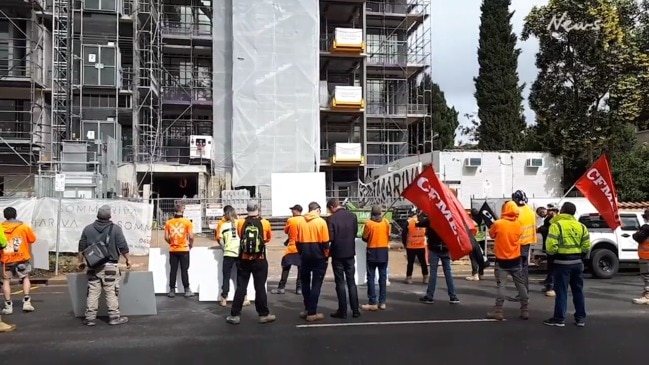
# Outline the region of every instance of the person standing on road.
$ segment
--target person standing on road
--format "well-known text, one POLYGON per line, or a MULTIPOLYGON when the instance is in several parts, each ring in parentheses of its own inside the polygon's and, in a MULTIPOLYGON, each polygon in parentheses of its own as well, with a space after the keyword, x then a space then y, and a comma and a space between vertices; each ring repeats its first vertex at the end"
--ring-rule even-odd
POLYGON ((289 236, 285 242, 286 247, 284 255, 281 262, 282 270, 280 281, 277 288, 271 291, 272 294, 285 294, 285 288, 288 278, 290 272, 291 266, 296 266, 297 270, 296 286, 295 293, 298 295, 302 295, 300 271, 301 261, 295 244, 297 236, 299 223, 304 220, 302 213, 303 209, 301 205, 297 204, 290 208, 293 217, 288 218, 285 225, 284 232, 289 236))
POLYGON ((568 287, 571 289, 575 311, 575 324, 580 327, 584 327, 586 318, 585 299, 583 291, 583 277, 584 267, 583 260, 589 252, 591 245, 589 233, 586 227, 575 218, 576 207, 573 203, 567 202, 562 205, 559 215, 552 221, 546 242, 546 252, 552 256, 553 262, 554 289, 556 293, 553 317, 543 322, 547 326, 565 327, 565 314, 567 309, 568 287))
POLYGON ((497 295, 495 305, 493 309, 487 316, 492 319, 500 320, 504 320, 503 310, 505 286, 507 277, 511 276, 519 295, 521 305, 520 308, 520 317, 525 320, 529 319, 528 300, 528 292, 524 285, 524 280, 521 270, 521 259, 520 238, 523 233, 523 228, 520 222, 518 221, 519 209, 516 203, 509 201, 502 206, 501 218, 495 221, 489 230, 489 235, 495 240, 494 245, 494 250, 496 258, 496 265, 494 270, 497 286, 497 295))
POLYGON ((450 304, 459 304, 460 302, 455 292, 450 255, 445 244, 431 225, 430 219, 425 215, 421 214, 418 219, 417 227, 426 227, 426 233, 429 256, 430 272, 426 295, 419 298, 420 303, 433 304, 437 281, 437 274, 439 263, 441 261, 448 292, 450 304))
POLYGON ((240 238, 237 231, 238 223, 237 215, 235 209, 230 205, 226 205, 223 209, 223 221, 219 223, 217 228, 221 231, 216 236, 220 238, 218 242, 222 246, 223 250, 222 279, 221 297, 219 304, 223 307, 227 307, 227 299, 230 289, 230 282, 232 271, 239 261, 240 251, 240 238))
POLYGON ((111 208, 107 204, 98 209, 97 220, 83 229, 78 245, 79 257, 79 268, 82 270, 86 268, 85 260, 82 253, 85 249, 94 244, 101 242, 106 244, 109 255, 108 263, 95 268, 87 268, 88 287, 87 296, 87 306, 83 325, 94 327, 99 307, 99 300, 102 290, 105 292, 109 318, 109 325, 120 325, 128 322, 128 318, 120 315, 119 304, 119 290, 121 275, 118 265, 120 256, 124 257, 127 269, 131 269, 128 255, 129 248, 121 227, 111 222, 111 208))
POLYGON ((16 208, 11 207, 6 207, 3 213, 6 221, 2 222, 2 230, 8 243, 0 255, 0 260, 3 266, 3 284, 4 306, 2 310, 2 314, 8 315, 13 313, 13 303, 11 299, 11 278, 14 277, 19 279, 22 283, 23 292, 22 309, 25 312, 33 312, 34 308, 31 302, 30 291, 31 287, 30 274, 32 270, 31 261, 31 245, 36 242, 36 237, 31 227, 18 220, 16 208))
MULTIPOLYGON (((472 208, 471 211, 470 216, 477 229, 474 235, 475 240, 476 240, 481 251, 480 254, 484 256, 484 253, 486 249, 486 240, 485 227, 480 216, 479 212, 476 208, 472 208)), ((466 280, 471 281, 477 281, 482 280, 484 275, 484 271, 485 265, 480 265, 473 254, 469 255, 471 263, 472 272, 471 276, 465 278, 466 280)))
MULTIPOLYGON (((16 324, 10 324, 3 322, 1 316, 0 319, 0 333, 3 333, 12 331, 16 328, 16 324)), ((8 243, 5 235, 4 234, 3 230, 0 230, 0 250, 2 250, 7 247, 7 243, 8 243)))
MULTIPOLYGON (((543 252, 546 252, 546 243, 552 219, 560 212, 555 204, 548 204, 547 208, 540 207, 537 211, 537 214, 544 219, 543 225, 538 228, 538 232, 542 235, 543 245, 543 252)), ((541 283, 544 287, 542 290, 547 297, 555 297, 556 294, 553 288, 553 277, 552 270, 553 264, 551 256, 547 255, 546 254, 547 272, 546 278, 541 283)))
POLYGON ((345 319, 347 318, 347 291, 349 295, 349 302, 352 312, 352 316, 357 319, 360 315, 358 293, 355 281, 355 257, 356 253, 355 242, 358 229, 357 219, 356 215, 343 208, 337 199, 330 199, 327 203, 327 208, 331 215, 329 217, 327 221, 330 243, 330 255, 332 259, 332 267, 334 275, 336 292, 338 301, 338 307, 337 311, 331 314, 331 317, 345 319))
POLYGON ((641 297, 633 299, 633 304, 649 304, 649 223, 649 209, 646 209, 642 216, 644 218, 645 222, 636 233, 633 234, 633 238, 638 244, 639 267, 643 282, 643 293, 641 297))
POLYGON ((266 254, 266 244, 272 239, 272 231, 270 223, 259 215, 259 203, 250 200, 246 209, 248 214, 245 219, 238 220, 237 229, 241 242, 240 259, 237 265, 237 282, 235 295, 232 304, 230 316, 226 317, 226 322, 232 324, 239 324, 242 308, 246 299, 247 289, 252 275, 255 292, 255 308, 259 317, 258 322, 263 324, 272 322, 276 320, 276 316, 270 313, 267 300, 266 285, 268 274, 268 264, 266 254))
POLYGON ((391 230, 390 222, 382 216, 382 209, 380 205, 373 205, 371 209, 371 214, 370 218, 365 224, 362 235, 362 239, 367 243, 366 259, 367 271, 367 292, 369 304, 361 306, 363 310, 370 311, 385 310, 387 297, 387 272, 389 257, 389 242, 391 230), (379 293, 377 302, 375 276, 378 269, 378 279, 379 293))
POLYGON ((324 314, 316 312, 322 285, 327 267, 327 262, 329 255, 329 233, 326 221, 320 216, 321 208, 319 204, 315 202, 311 202, 308 206, 309 211, 299 225, 296 246, 301 259, 301 284, 305 310, 300 313, 300 317, 305 319, 310 322, 317 321, 324 319, 324 314))
MULTIPOLYGON (((512 200, 516 203, 519 208, 519 215, 518 219, 523 227, 523 233, 520 239, 521 251, 521 270, 526 288, 529 293, 529 258, 531 245, 536 245, 537 240, 536 213, 528 204, 528 199, 524 191, 518 190, 512 194, 512 200)), ((512 301, 519 301, 520 297, 508 297, 507 300, 512 301)))
POLYGON ((195 296, 190 288, 188 271, 190 264, 190 251, 193 246, 194 238, 193 229, 193 225, 191 221, 183 217, 184 210, 184 206, 180 204, 175 204, 174 217, 166 222, 164 229, 165 233, 165 241, 170 245, 169 250, 170 273, 169 280, 169 291, 167 296, 170 298, 175 298, 175 290, 177 282, 177 274, 178 268, 180 265, 182 283, 184 288, 184 296, 187 298, 195 296))
POLYGON ((412 277, 415 259, 417 259, 421 267, 423 283, 428 283, 428 264, 426 258, 426 243, 425 228, 417 227, 417 219, 416 210, 412 210, 408 219, 406 229, 402 229, 402 242, 406 249, 407 260, 406 275, 406 284, 412 284, 412 277))

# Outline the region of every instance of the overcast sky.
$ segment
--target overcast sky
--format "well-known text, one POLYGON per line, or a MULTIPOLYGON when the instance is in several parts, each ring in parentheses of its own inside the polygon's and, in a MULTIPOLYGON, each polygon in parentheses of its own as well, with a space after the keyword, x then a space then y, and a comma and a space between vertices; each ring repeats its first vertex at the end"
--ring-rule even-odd
MULTIPOLYGON (((432 1, 431 15, 432 25, 432 51, 433 55, 432 70, 433 80, 438 83, 445 94, 447 102, 459 111, 461 125, 467 124, 464 114, 477 112, 477 106, 473 94, 475 89, 473 79, 478 73, 477 51, 479 34, 481 0, 462 0, 448 1, 432 1)), ((538 49, 538 43, 534 38, 523 43, 519 38, 519 47, 522 51, 519 60, 518 68, 520 81, 526 83, 525 98, 529 92, 529 88, 536 77, 535 55, 538 49)), ((520 37, 524 19, 534 5, 542 5, 547 4, 547 0, 514 0, 510 10, 515 11, 512 21, 514 32, 520 37)), ((534 120, 534 116, 525 99, 524 104, 526 118, 529 124, 534 120)))

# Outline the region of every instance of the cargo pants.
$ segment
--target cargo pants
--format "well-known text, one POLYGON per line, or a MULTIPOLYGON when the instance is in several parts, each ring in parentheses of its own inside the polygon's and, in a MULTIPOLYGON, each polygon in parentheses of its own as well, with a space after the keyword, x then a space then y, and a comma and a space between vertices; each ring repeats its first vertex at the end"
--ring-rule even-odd
POLYGON ((119 306, 119 294, 120 272, 117 263, 108 263, 103 266, 93 269, 87 269, 88 286, 87 297, 87 306, 85 314, 86 320, 95 320, 97 316, 100 296, 103 289, 105 292, 109 319, 116 319, 120 317, 119 306))

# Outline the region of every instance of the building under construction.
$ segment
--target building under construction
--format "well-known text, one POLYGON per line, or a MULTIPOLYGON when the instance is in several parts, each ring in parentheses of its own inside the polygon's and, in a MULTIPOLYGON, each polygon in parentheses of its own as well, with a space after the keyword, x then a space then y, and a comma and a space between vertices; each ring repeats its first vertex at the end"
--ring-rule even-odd
POLYGON ((4 196, 54 196, 54 175, 65 174, 65 197, 149 196, 154 197, 217 197, 220 190, 244 187, 260 192, 269 186, 271 172, 326 172, 329 195, 342 198, 354 194, 358 183, 374 168, 431 147, 430 92, 414 87, 431 62, 431 38, 428 18, 430 0, 361 1, 357 0, 284 0, 281 7, 268 0, 3 0, 0 9, 0 193, 4 196))

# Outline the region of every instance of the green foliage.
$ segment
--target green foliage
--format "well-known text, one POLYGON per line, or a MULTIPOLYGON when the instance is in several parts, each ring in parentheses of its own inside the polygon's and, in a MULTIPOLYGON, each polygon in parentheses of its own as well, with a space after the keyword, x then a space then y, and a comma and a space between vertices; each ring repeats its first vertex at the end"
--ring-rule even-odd
POLYGON ((478 106, 477 118, 479 123, 473 118, 473 126, 463 130, 474 140, 478 141, 478 147, 485 150, 522 150, 524 142, 521 134, 526 130, 526 125, 523 115, 522 98, 522 91, 525 85, 520 85, 517 70, 520 49, 516 48, 517 36, 512 32, 511 18, 514 13, 509 11, 510 0, 483 0, 478 53, 479 71, 478 77, 474 79, 476 90, 474 95, 478 106))
POLYGON ((539 74, 531 89, 530 105, 537 115, 534 130, 538 144, 553 154, 563 156, 565 165, 564 184, 569 187, 600 154, 608 153, 612 156, 630 150, 635 144, 633 129, 638 124, 642 114, 646 93, 643 86, 649 81, 649 55, 640 48, 640 34, 637 20, 640 13, 636 0, 550 0, 546 6, 534 7, 525 20, 522 38, 536 37, 539 41, 539 52, 536 58, 539 74), (571 21, 560 26, 561 19, 571 21))
MULTIPOLYGON (((454 148, 456 132, 459 126, 458 113, 454 107, 449 107, 446 100, 444 92, 440 89, 439 85, 434 82, 429 74, 424 74, 418 85, 411 92, 411 102, 415 104, 420 104, 423 102, 427 107, 431 117, 424 120, 423 127, 417 130, 418 134, 424 134, 418 137, 420 141, 430 141, 432 132, 438 136, 434 140, 434 149, 438 150, 454 148)), ((426 149, 429 151, 429 145, 426 149)))
POLYGON ((637 147, 630 151, 618 154, 612 157, 611 162, 613 172, 613 176, 618 193, 618 199, 621 201, 645 201, 649 200, 649 186, 647 176, 649 176, 649 148, 645 145, 637 147))

